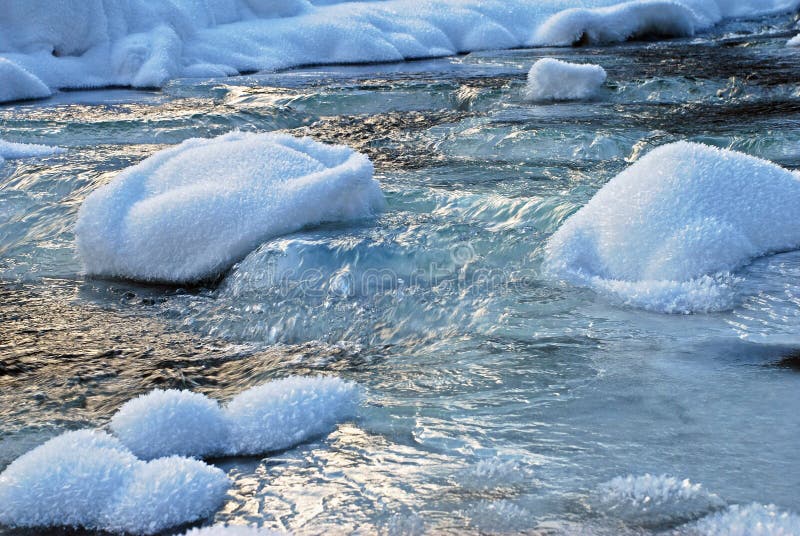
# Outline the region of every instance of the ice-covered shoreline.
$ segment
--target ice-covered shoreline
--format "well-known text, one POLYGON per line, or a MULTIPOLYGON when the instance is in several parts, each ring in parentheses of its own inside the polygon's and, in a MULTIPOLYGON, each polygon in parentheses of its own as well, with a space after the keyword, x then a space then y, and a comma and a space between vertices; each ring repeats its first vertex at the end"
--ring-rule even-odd
POLYGON ((14 1, 0 23, 0 102, 40 98, 59 88, 84 88, 110 86, 160 87, 173 78, 226 76, 254 70, 273 70, 310 64, 381 62, 450 55, 461 52, 528 46, 568 45, 574 42, 616 42, 643 35, 686 36, 708 28, 725 18, 759 16, 798 9, 800 0, 760 0, 752 3, 741 0, 636 0, 624 3, 617 0, 548 0, 536 3, 519 0, 442 0, 436 1, 390 0, 351 2, 256 2, 252 0, 183 0, 179 2, 134 0, 122 6, 109 0, 70 1, 54 6, 40 7, 14 1))

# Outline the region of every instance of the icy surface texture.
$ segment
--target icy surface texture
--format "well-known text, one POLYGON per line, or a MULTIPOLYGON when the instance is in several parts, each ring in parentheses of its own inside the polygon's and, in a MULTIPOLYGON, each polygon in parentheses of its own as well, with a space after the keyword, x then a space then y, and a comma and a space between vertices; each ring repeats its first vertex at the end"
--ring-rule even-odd
POLYGON ((613 0, 541 0, 444 0, 422 3, 415 0, 340 2, 225 0, 133 0, 121 3, 110 0, 68 0, 55 3, 31 3, 25 0, 9 0, 0 21, 0 56, 5 58, 0 74, 3 101, 46 96, 52 89, 126 85, 140 87, 161 86, 170 79, 183 76, 204 77, 229 75, 239 71, 276 69, 314 63, 378 62, 446 55, 475 50, 536 45, 559 45, 577 42, 614 42, 645 35, 690 35, 727 17, 750 16, 796 9, 800 0, 640 0, 624 3, 613 0))
POLYGON ((743 154, 694 143, 678 142, 657 148, 611 180, 552 236, 547 245, 545 270, 557 276, 613 295, 632 305, 662 312, 696 312, 722 309, 730 305, 729 291, 733 281, 729 274, 752 259, 772 252, 795 249, 800 245, 800 221, 793 215, 800 203, 800 182, 796 175, 770 162, 743 154))
POLYGON ((67 526, 140 534, 150 534, 207 517, 220 507, 229 486, 228 478, 223 471, 196 460, 174 457, 145 462, 139 460, 115 438, 101 431, 84 430, 62 434, 15 460, 0 476, 0 524, 18 527, 67 526))
POLYGON ((383 206, 383 196, 377 182, 372 177, 374 167, 366 157, 343 146, 325 145, 309 139, 277 134, 256 134, 235 132, 211 139, 192 139, 158 153, 123 171, 111 183, 88 195, 81 208, 76 228, 78 250, 88 275, 179 283, 214 278, 265 240, 319 223, 365 218, 379 212, 383 206))
POLYGON ((800 47, 800 34, 798 34, 787 41, 787 46, 800 47))
POLYGON ((17 143, 5 141, 0 138, 0 165, 2 165, 6 159, 15 159, 42 156, 47 156, 60 153, 64 151, 62 148, 36 144, 17 143))
POLYGON ((576 100, 585 99, 593 96, 606 80, 607 76, 606 72, 600 65, 582 64, 574 64, 551 58, 543 58, 535 63, 529 71, 527 83, 524 93, 525 98, 532 101, 565 100, 576 100))
POLYGON ((360 398, 357 385, 337 378, 317 377, 289 377, 251 388, 237 395, 222 410, 216 401, 199 394, 178 390, 155 391, 126 403, 112 419, 111 429, 126 446, 143 458, 152 458, 177 454, 198 457, 221 455, 254 455, 284 449, 331 431, 337 423, 355 415, 360 398))
POLYGON ((724 501, 716 495, 705 490, 702 485, 666 475, 646 475, 617 477, 599 487, 596 502, 598 509, 611 516, 625 520, 627 523, 652 527, 671 523, 688 521, 699 518, 724 506, 724 501))
POLYGON ((780 509, 774 505, 762 505, 754 503, 747 505, 733 505, 724 511, 706 517, 691 525, 688 531, 689 535, 718 536, 787 536, 800 534, 800 516, 780 509))
POLYGON ((216 525, 214 526, 190 529, 183 536, 279 536, 283 533, 263 528, 240 525, 216 525))

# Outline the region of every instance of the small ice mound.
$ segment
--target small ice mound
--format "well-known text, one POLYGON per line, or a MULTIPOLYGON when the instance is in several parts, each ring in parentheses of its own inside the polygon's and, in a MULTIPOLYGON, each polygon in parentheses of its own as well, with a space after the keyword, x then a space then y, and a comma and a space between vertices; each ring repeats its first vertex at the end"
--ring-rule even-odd
POLYGON ((0 524, 16 527, 68 526, 136 534, 150 534, 207 517, 220 507, 229 486, 229 480, 224 472, 199 461, 177 457, 144 462, 138 459, 115 438, 103 432, 84 430, 63 434, 30 451, 10 464, 0 476, 0 524))
POLYGON ((621 42, 640 37, 673 37, 692 36, 697 29, 708 26, 710 22, 682 3, 672 0, 637 0, 607 7, 566 9, 555 14, 538 27, 532 40, 534 45, 566 46, 574 44, 596 44, 621 42))
POLYGON ((31 144, 10 142, 0 139, 0 163, 6 159, 19 159, 23 158, 47 156, 64 152, 63 148, 38 144, 31 144))
POLYGON ((794 513, 783 511, 773 505, 763 505, 754 503, 746 506, 733 505, 723 511, 706 517, 688 526, 688 534, 692 535, 715 536, 794 536, 800 534, 800 516, 794 513))
POLYGON ((641 476, 617 477, 601 485, 593 501, 596 508, 605 514, 629 523, 645 527, 655 527, 679 524, 696 519, 725 506, 724 501, 716 495, 705 490, 701 484, 694 484, 687 479, 682 480, 666 475, 657 476, 646 474, 641 476))
POLYGON ((231 455, 252 455, 289 448, 307 440, 328 433, 341 421, 354 417, 360 400, 360 393, 357 384, 332 377, 289 377, 249 389, 234 397, 223 410, 229 425, 229 437, 226 452, 231 455))
POLYGON ((516 532, 531 528, 535 522, 533 516, 524 508, 509 500, 504 499, 493 501, 481 501, 469 509, 466 513, 470 520, 472 526, 480 530, 493 533, 516 532))
POLYGON ((522 487, 531 483, 533 476, 532 469, 518 459, 504 459, 496 457, 482 460, 460 472, 458 476, 459 483, 462 488, 469 491, 485 491, 499 489, 522 487))
POLYGON ((186 531, 183 536, 280 536, 284 534, 280 532, 258 527, 239 525, 217 525, 209 527, 195 528, 186 531))
POLYGON ((770 162, 732 151, 719 149, 696 143, 678 142, 657 148, 611 180, 582 208, 567 220, 548 241, 543 268, 546 273, 611 295, 631 305, 661 312, 695 312, 719 310, 731 307, 733 278, 730 273, 758 256, 800 248, 800 220, 794 216, 800 203, 800 181, 796 175, 770 162))
POLYGON ((112 182, 89 195, 81 207, 76 228, 77 247, 88 275, 177 283, 189 283, 216 277, 265 240, 323 222, 345 221, 372 216, 382 209, 384 201, 379 185, 373 178, 373 166, 366 157, 344 146, 326 145, 309 139, 271 133, 263 134, 233 132, 213 139, 190 139, 175 147, 164 150, 121 172, 112 182))
POLYGON ((792 47, 800 47, 800 34, 798 34, 787 41, 786 45, 792 47))
POLYGON ((606 71, 600 65, 584 64, 574 64, 551 58, 544 58, 537 61, 530 69, 524 93, 525 99, 533 101, 561 101, 586 99, 594 95, 605 82, 607 77, 606 71))
POLYGON ((217 402, 201 394, 188 391, 168 390, 155 390, 147 394, 140 396, 125 403, 112 418, 110 425, 112 432, 137 456, 143 459, 151 459, 166 455, 176 455, 202 457, 222 452, 227 438, 227 425, 217 402))
POLYGON ((43 98, 52 95, 52 90, 37 77, 13 61, 0 57, 0 102, 4 102, 43 98))

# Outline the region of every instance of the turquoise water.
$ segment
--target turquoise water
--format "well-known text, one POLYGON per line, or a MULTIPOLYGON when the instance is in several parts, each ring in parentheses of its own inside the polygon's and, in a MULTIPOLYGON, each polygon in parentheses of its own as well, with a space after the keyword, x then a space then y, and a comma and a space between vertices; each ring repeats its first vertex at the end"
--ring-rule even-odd
POLYGON ((356 422, 343 424, 329 436, 262 459, 217 460, 236 483, 216 522, 258 523, 300 534, 330 532, 568 532, 647 533, 673 530, 687 519, 677 508, 652 523, 595 504, 599 485, 619 475, 664 473, 698 482, 730 504, 757 502, 799 512, 800 469, 795 460, 800 410, 800 253, 787 253, 759 260, 740 271, 734 310, 706 315, 664 315, 627 308, 598 294, 544 278, 538 270, 544 241, 609 179, 653 146, 687 138, 767 158, 791 169, 800 167, 800 50, 783 47, 793 20, 785 17, 753 22, 732 22, 695 39, 592 48, 495 51, 403 64, 319 67, 225 79, 175 81, 159 92, 112 90, 62 93, 47 101, 0 106, 1 139, 59 145, 69 151, 46 158, 7 161, 0 171, 0 467, 62 430, 103 425, 125 400, 156 387, 190 388, 222 399, 266 380, 293 374, 337 374, 366 386, 367 402, 356 422), (189 137, 218 135, 233 130, 282 131, 352 146, 372 157, 389 208, 378 220, 314 228, 262 244, 211 288, 171 288, 83 278, 71 231, 82 199, 120 170, 189 137), (602 64, 611 83, 590 103, 531 105, 519 97, 529 65, 541 56, 602 64))

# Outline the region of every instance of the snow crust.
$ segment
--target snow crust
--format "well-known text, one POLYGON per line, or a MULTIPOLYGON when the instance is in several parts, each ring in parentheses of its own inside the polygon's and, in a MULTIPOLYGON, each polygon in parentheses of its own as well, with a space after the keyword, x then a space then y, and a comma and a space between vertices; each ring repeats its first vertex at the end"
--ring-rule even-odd
POLYGON ((655 149, 607 183, 587 204, 565 222, 548 241, 543 269, 550 275, 612 295, 627 304, 661 312, 699 312, 725 309, 732 305, 735 279, 730 273, 754 258, 773 252, 800 248, 800 221, 795 216, 800 200, 800 180, 798 176, 770 162, 735 152, 694 143, 678 142, 655 149))
POLYGON ((705 490, 701 484, 693 483, 687 479, 682 480, 668 475, 654 475, 647 474, 636 476, 632 475, 617 477, 599 486, 596 502, 600 510, 616 518, 622 519, 629 523, 644 526, 657 526, 668 523, 691 521, 726 506, 724 501, 716 495, 705 490))
POLYGON ((267 239, 319 223, 349 220, 371 216, 383 208, 383 194, 373 176, 373 166, 366 157, 344 146, 326 145, 308 139, 279 134, 259 134, 234 132, 216 138, 188 140, 174 147, 166 149, 123 171, 108 184, 89 194, 81 207, 76 228, 77 247, 88 275, 177 283, 193 282, 216 277, 267 239))
POLYGON ((638 0, 622 3, 616 0, 444 0, 420 2, 416 0, 373 0, 352 2, 295 0, 67 0, 54 3, 8 0, 0 20, 0 73, 1 101, 45 96, 54 89, 125 85, 137 87, 159 86, 176 77, 218 77, 249 70, 272 70, 307 64, 390 61, 446 55, 476 50, 537 45, 561 45, 576 42, 614 42, 645 35, 691 35, 729 17, 755 16, 797 9, 800 0, 638 0))
POLYGON ((527 84, 524 93, 526 99, 534 101, 563 100, 577 100, 592 97, 605 82, 607 77, 606 71, 600 65, 570 63, 552 58, 543 58, 534 63, 528 74, 527 84))
POLYGON ((753 503, 749 505, 733 505, 724 511, 706 517, 691 525, 689 533, 706 536, 788 536, 800 534, 800 516, 790 512, 783 511, 774 505, 764 505, 753 503))
POLYGON ((288 448, 330 431, 340 422, 355 415, 360 399, 359 389, 356 384, 332 377, 288 377, 248 389, 231 399, 222 409, 216 401, 199 394, 175 390, 157 390, 132 400, 122 406, 110 423, 111 430, 128 449, 145 459, 178 454, 197 457, 229 455, 254 455, 288 448))
POLYGON ((180 457, 173 457, 144 462, 138 459, 117 439, 106 433, 93 430, 82 430, 63 434, 28 452, 10 464, 0 476, 0 524, 16 527, 68 526, 137 534, 152 534, 168 528, 206 518, 220 507, 229 486, 229 480, 223 471, 199 461, 180 457))

